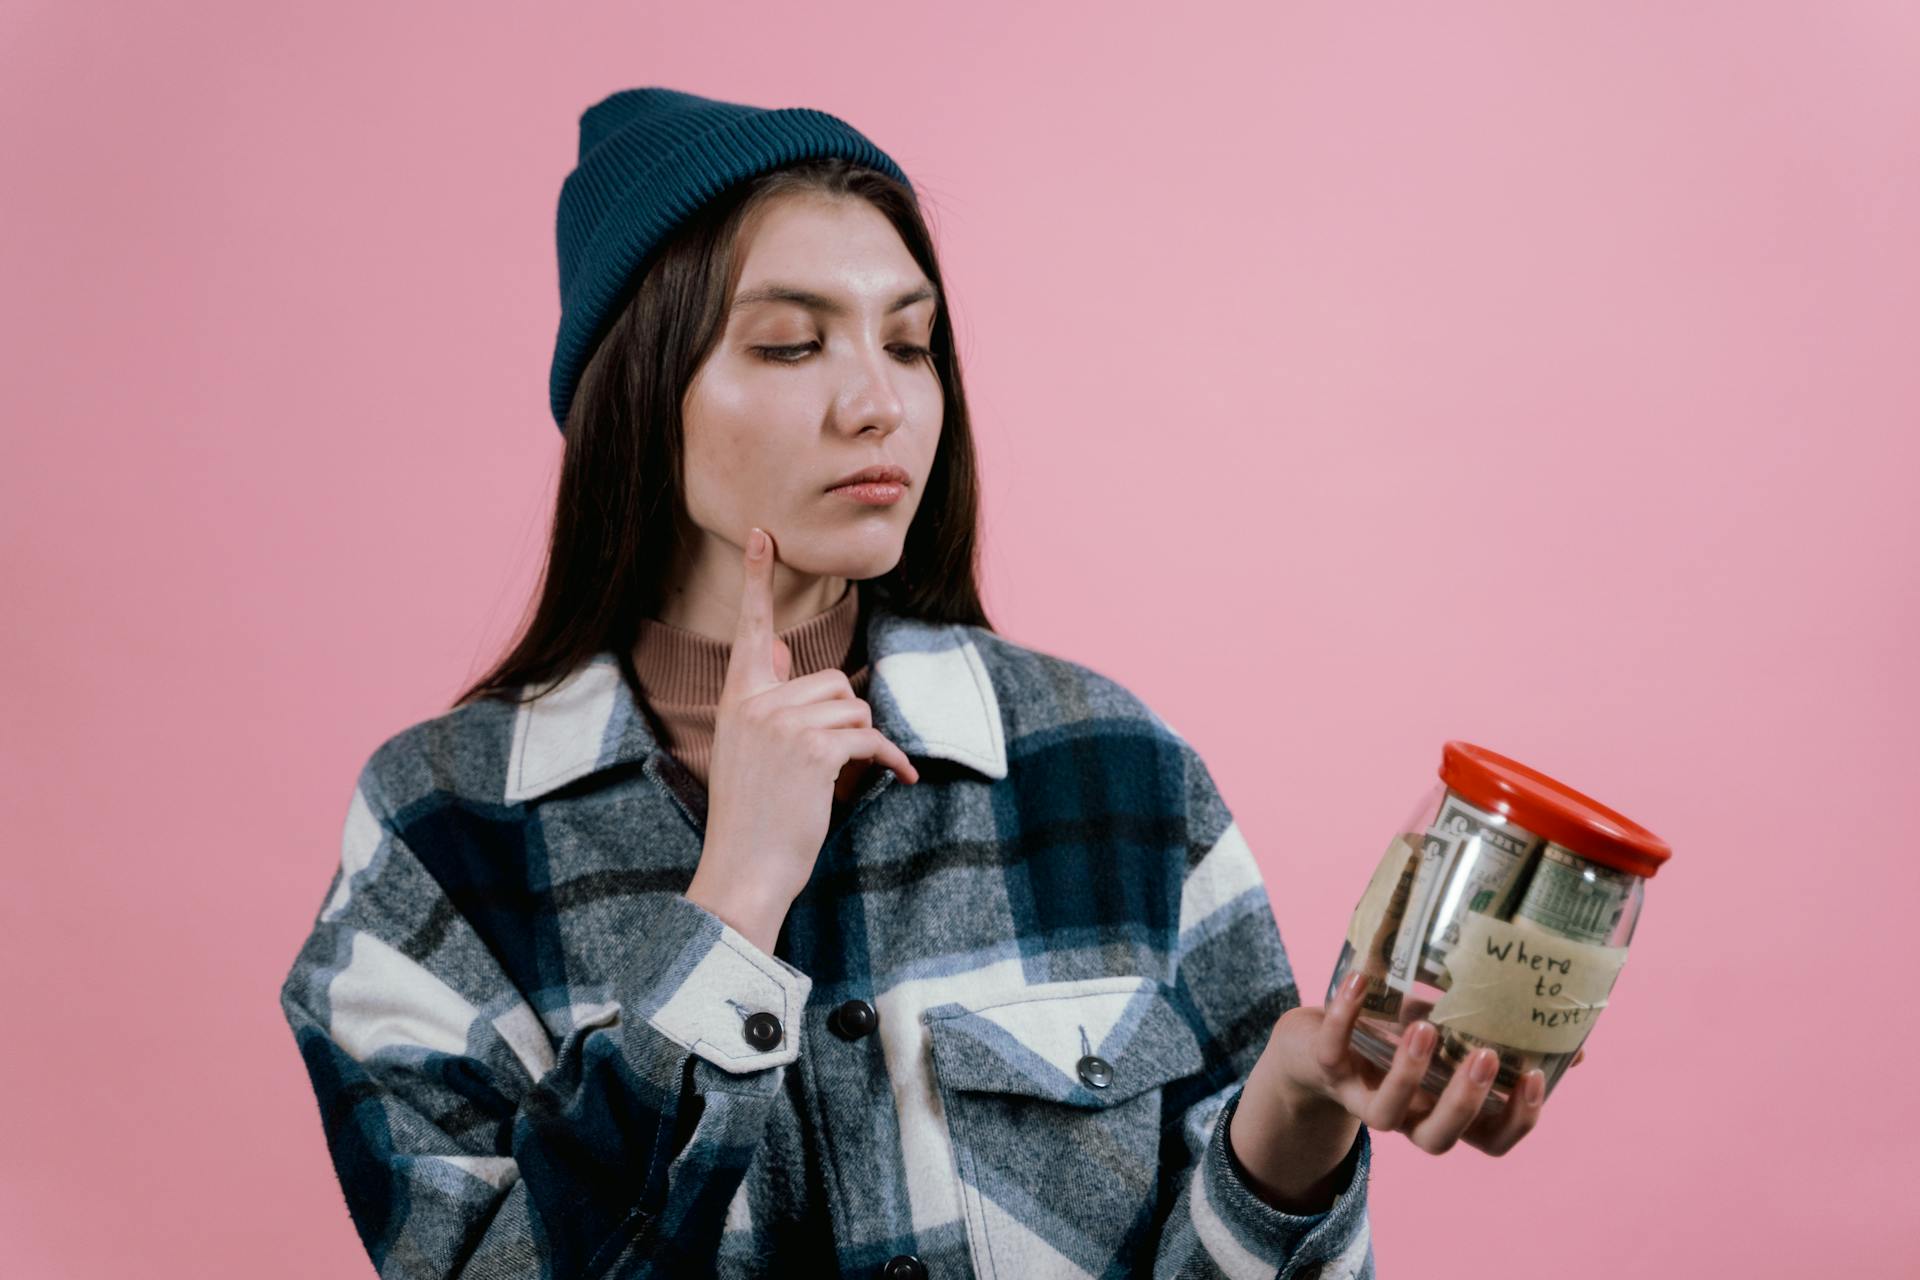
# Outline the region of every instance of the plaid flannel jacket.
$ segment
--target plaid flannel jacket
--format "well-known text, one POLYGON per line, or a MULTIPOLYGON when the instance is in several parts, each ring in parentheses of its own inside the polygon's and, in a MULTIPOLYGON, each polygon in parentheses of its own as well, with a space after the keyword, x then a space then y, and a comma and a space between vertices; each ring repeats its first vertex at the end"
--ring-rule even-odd
POLYGON ((340 864, 281 991, 351 1218, 381 1277, 911 1276, 1372 1278, 1375 1266, 1365 1205, 1371 1141, 1362 1125, 1328 1213, 1293 1216, 1255 1197, 1226 1144, 1227 1119, 1276 1019, 1300 999, 1255 860, 1199 756, 1161 718, 1113 680, 984 629, 865 614, 873 721, 922 771, 914 786, 881 767, 827 839, 771 955, 683 896, 703 846, 705 790, 659 743, 609 651, 530 704, 479 701, 407 728, 379 745, 361 771, 345 819, 340 864), (831 1015, 859 1000, 878 1013, 865 1035, 831 1015))

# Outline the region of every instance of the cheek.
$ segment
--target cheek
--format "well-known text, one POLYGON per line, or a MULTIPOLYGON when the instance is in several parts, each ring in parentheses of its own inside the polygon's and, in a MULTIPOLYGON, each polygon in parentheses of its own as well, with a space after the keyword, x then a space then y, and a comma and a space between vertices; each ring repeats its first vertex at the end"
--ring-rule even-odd
POLYGON ((730 360, 703 369, 687 399, 685 414, 688 456, 697 451, 731 471, 735 463, 752 468, 777 448, 781 439, 788 434, 789 420, 805 416, 798 411, 798 399, 791 385, 751 370, 736 369, 730 360))
POLYGON ((776 431, 752 409, 736 412, 707 401, 689 413, 685 426, 685 484, 689 513, 695 522, 710 529, 729 529, 744 522, 772 519, 768 506, 779 497, 783 454, 776 431))

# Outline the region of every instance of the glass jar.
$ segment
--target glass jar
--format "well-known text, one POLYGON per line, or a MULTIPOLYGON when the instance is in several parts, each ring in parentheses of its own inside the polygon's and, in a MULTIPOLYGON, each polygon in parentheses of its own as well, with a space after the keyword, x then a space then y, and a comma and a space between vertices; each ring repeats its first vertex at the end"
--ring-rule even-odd
POLYGON ((1389 1069, 1403 1034, 1424 1018, 1441 1033, 1421 1086, 1436 1096, 1479 1045, 1499 1051, 1499 1069, 1481 1111, 1500 1111, 1528 1069, 1541 1068, 1549 1095, 1592 1029, 1623 964, 1643 904, 1645 884, 1672 852, 1664 840, 1604 805, 1516 761, 1470 743, 1445 743, 1438 779, 1393 836, 1356 908, 1324 1002, 1330 1006, 1342 982, 1357 967, 1369 976, 1351 1047, 1382 1070, 1389 1069))

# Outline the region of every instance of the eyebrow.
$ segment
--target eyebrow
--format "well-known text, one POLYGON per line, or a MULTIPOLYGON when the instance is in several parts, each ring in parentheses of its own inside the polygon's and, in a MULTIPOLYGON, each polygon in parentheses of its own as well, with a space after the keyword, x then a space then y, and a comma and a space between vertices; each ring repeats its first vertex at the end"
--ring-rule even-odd
MULTIPOLYGON (((849 309, 841 302, 814 291, 787 284, 772 283, 736 296, 730 308, 735 311, 764 302, 782 302, 795 304, 811 310, 838 317, 846 315, 849 309)), ((929 283, 898 296, 887 308, 888 315, 927 300, 938 300, 938 294, 929 283)))

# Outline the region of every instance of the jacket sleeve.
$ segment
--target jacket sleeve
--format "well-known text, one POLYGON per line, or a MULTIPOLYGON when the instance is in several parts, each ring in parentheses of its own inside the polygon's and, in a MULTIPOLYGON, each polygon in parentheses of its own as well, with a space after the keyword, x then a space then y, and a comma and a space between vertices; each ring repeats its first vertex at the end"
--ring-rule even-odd
POLYGON ((612 974, 608 1000, 535 1011, 384 810, 372 761, 355 787, 329 896, 282 986, 281 1001, 317 1099, 325 1140, 355 1227, 378 1273, 387 1280, 457 1277, 645 1277, 710 1269, 731 1201, 763 1136, 787 1066, 797 1055, 799 1021, 812 981, 679 894, 650 894, 639 930, 607 942, 631 952, 612 974), (780 1040, 762 1051, 744 1036, 745 1019, 760 1011, 779 1018, 780 1040))
POLYGON ((1171 1178, 1177 1193, 1160 1239, 1153 1272, 1156 1280, 1205 1277, 1278 1280, 1372 1280, 1375 1274, 1366 1204, 1371 1152, 1369 1131, 1363 1124, 1336 1176, 1341 1190, 1327 1212, 1303 1215, 1284 1212, 1264 1202, 1249 1186, 1227 1140, 1228 1125, 1247 1077, 1281 1014, 1301 1003, 1297 986, 1255 858, 1199 756, 1182 745, 1187 764, 1188 863, 1180 906, 1176 985, 1204 1028, 1204 1054, 1212 1068, 1195 1082, 1184 1106, 1169 1096, 1167 1124, 1178 1128, 1182 1140, 1167 1146, 1185 1156, 1171 1178))

